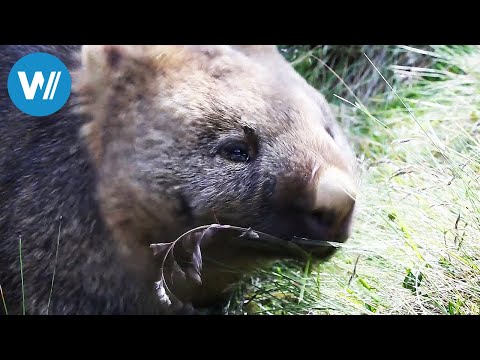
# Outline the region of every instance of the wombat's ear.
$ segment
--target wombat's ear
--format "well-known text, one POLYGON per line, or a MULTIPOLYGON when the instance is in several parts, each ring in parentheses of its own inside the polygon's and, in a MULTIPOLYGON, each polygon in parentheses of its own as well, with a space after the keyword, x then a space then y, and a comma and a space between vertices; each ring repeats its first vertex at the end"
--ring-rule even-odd
POLYGON ((110 65, 116 65, 121 57, 125 51, 121 46, 111 45, 84 45, 82 48, 82 64, 86 70, 90 70, 103 69, 110 65))
POLYGON ((127 85, 133 85, 133 90, 142 86, 135 86, 148 81, 152 78, 152 72, 156 71, 152 64, 149 47, 144 45, 83 45, 80 56, 81 63, 79 68, 75 71, 74 92, 80 96, 82 103, 91 105, 98 104, 103 101, 102 99, 107 89, 125 90, 129 88, 127 85))
POLYGON ((160 68, 164 69, 170 65, 178 62, 180 58, 185 58, 185 46, 167 45, 83 45, 81 53, 81 69, 83 81, 89 82, 93 82, 124 73, 129 70, 139 69, 143 65, 150 66, 152 70, 160 68))
POLYGON ((101 78, 113 72, 121 71, 124 66, 130 63, 133 58, 137 57, 141 54, 143 46, 121 45, 83 45, 81 53, 81 60, 83 73, 93 79, 101 78))

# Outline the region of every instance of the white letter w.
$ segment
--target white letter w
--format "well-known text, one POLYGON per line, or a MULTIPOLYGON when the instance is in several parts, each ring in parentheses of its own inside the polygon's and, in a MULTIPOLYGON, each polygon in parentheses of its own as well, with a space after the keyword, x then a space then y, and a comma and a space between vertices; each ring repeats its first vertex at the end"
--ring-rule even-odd
MULTIPOLYGON (((35 96, 37 88, 43 89, 44 82, 44 78, 42 72, 38 71, 35 72, 31 84, 29 84, 25 72, 19 70, 18 75, 26 100, 33 100, 35 96)), ((52 100, 56 91, 61 72, 57 72, 53 71, 50 74, 46 88, 44 93, 43 100, 47 100, 50 94, 50 100, 52 100), (53 83, 53 89, 51 88, 53 83)))

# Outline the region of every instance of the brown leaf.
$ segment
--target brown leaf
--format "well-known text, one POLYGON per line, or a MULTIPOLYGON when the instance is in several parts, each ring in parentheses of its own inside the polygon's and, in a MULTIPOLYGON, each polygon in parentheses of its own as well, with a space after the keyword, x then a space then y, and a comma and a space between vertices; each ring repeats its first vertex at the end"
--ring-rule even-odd
POLYGON ((151 244, 150 247, 153 251, 154 256, 166 255, 169 250, 173 245, 172 243, 158 243, 156 244, 151 244))
POLYGON ((203 238, 203 235, 208 229, 203 232, 201 236, 196 233, 190 234, 183 242, 184 247, 187 253, 187 254, 191 254, 191 260, 188 262, 193 266, 186 269, 186 273, 194 280, 201 285, 201 283, 202 258, 201 253, 200 244, 203 238))
POLYGON ((170 306, 172 303, 168 294, 165 288, 163 278, 156 282, 155 283, 155 289, 160 302, 165 305, 170 306))
POLYGON ((172 274, 177 274, 184 280, 186 279, 186 275, 182 268, 179 265, 176 260, 172 257, 172 274))
POLYGON ((238 237, 242 238, 257 239, 261 238, 260 237, 259 234, 252 229, 253 228, 249 228, 238 237))

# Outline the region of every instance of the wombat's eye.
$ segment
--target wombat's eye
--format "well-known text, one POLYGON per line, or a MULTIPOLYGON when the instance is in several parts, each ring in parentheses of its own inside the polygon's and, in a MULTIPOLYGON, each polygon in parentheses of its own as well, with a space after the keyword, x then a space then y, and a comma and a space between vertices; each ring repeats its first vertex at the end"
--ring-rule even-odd
POLYGON ((220 148, 219 153, 221 156, 228 160, 236 162, 247 162, 250 158, 248 151, 248 146, 245 142, 236 141, 230 142, 225 144, 220 148))

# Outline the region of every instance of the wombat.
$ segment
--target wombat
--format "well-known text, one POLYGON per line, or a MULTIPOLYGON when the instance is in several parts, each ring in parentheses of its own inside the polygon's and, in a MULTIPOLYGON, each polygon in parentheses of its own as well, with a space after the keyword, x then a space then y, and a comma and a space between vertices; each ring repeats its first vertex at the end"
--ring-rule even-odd
MULTIPOLYGON (((350 236, 356 196, 355 156, 322 95, 307 84, 283 58, 275 46, 145 45, 23 46, 0 46, 0 287, 9 313, 46 314, 160 314, 173 312, 159 298, 155 287, 161 262, 153 254, 150 244, 171 242, 192 228, 211 223, 228 224, 260 231, 287 241, 293 238, 343 242, 350 236), (72 77, 72 94, 64 107, 54 114, 44 117, 32 117, 18 110, 7 95, 7 77, 14 63, 23 56, 35 52, 45 52, 56 56, 66 64, 72 77)), ((227 236, 221 236, 202 249, 203 265, 200 282, 180 289, 182 302, 194 308, 213 306, 224 300, 229 286, 245 273, 269 260, 289 257, 282 249, 241 247, 241 238, 232 243, 227 236), (224 270, 221 263, 239 271, 224 270)), ((335 250, 327 247, 311 248, 317 259, 330 257, 335 250)))

